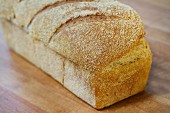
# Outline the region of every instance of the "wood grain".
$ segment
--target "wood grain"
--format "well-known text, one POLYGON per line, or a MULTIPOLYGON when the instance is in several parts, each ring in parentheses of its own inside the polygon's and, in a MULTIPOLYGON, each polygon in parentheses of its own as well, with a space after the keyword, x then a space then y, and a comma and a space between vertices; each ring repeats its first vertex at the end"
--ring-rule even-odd
POLYGON ((125 0, 127 1, 119 0, 132 6, 134 8, 139 12, 144 21, 147 34, 147 39, 150 45, 152 51, 153 57, 153 61, 149 79, 148 84, 145 91, 139 94, 117 103, 113 105, 102 110, 96 110, 71 93, 61 85, 49 76, 21 57, 14 52, 10 50, 6 44, 1 31, 0 34, 0 113, 98 113, 96 112, 103 113, 154 113, 170 113, 170 6, 170 0, 149 0, 125 0))
POLYGON ((24 113, 35 113, 39 112, 41 113, 45 113, 44 111, 32 104, 31 104, 27 101, 26 101, 22 98, 20 98, 20 97, 5 89, 1 87, 0 88, 0 112, 3 113, 11 113, 9 112, 15 113, 19 113, 17 112, 24 113))

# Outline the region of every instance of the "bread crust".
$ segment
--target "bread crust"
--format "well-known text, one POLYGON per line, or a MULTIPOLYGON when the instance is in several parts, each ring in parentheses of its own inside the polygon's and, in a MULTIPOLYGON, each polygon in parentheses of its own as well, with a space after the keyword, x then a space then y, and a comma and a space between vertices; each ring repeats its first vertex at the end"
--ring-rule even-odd
POLYGON ((112 62, 104 68, 99 72, 94 73, 84 69, 48 48, 45 44, 40 41, 35 40, 31 37, 24 31, 12 24, 8 21, 5 20, 2 22, 3 26, 4 35, 6 39, 9 46, 16 52, 47 73, 69 90, 77 96, 85 101, 89 104, 97 109, 101 109, 102 108, 110 105, 123 99, 133 95, 143 90, 147 82, 148 77, 151 64, 151 55, 149 47, 146 41, 142 39, 139 44, 132 50, 124 56, 115 61, 112 62))
POLYGON ((67 3, 71 3, 81 1, 91 1, 89 0, 66 0, 68 1, 64 0, 40 0, 42 1, 36 0, 27 0, 23 1, 19 3, 15 6, 14 5, 14 9, 16 17, 15 19, 18 25, 24 27, 26 30, 28 26, 37 15, 47 9, 48 9, 62 5, 67 3))
POLYGON ((24 31, 12 24, 8 21, 3 19, 2 23, 3 31, 5 37, 8 44, 11 48, 13 50, 24 58, 26 59, 42 70, 48 74, 56 80, 73 93, 77 96, 93 106, 95 106, 96 102, 95 103, 94 91, 91 89, 90 82, 93 77, 93 74, 89 71, 81 69, 80 67, 76 65, 72 62, 53 51, 46 46, 41 41, 35 40, 24 31))
POLYGON ((50 42, 49 44, 50 48, 66 57, 75 63, 81 66, 83 67, 81 68, 87 69, 91 71, 100 71, 100 70, 111 62, 123 56, 132 49, 139 44, 139 40, 144 36, 143 27, 140 30, 141 23, 127 20, 122 21, 118 20, 106 20, 98 21, 98 19, 96 19, 95 23, 93 20, 91 23, 89 19, 87 22, 82 21, 78 21, 78 24, 75 24, 71 26, 68 26, 61 31, 56 34, 50 42), (135 29, 137 27, 140 29, 135 29))
POLYGON ((36 17, 35 18, 30 26, 28 32, 29 30, 30 35, 37 39, 42 41, 49 46, 54 50, 85 69, 93 71, 99 70, 105 66, 110 62, 115 59, 120 57, 127 53, 131 49, 138 44, 139 40, 144 37, 145 33, 144 31, 143 24, 138 14, 131 8, 125 5, 118 2, 107 3, 107 2, 103 3, 97 2, 78 2, 76 3, 71 3, 62 5, 43 12, 36 17), (88 16, 96 16, 96 21, 89 19, 84 19, 88 16), (65 23, 67 27, 63 27, 60 29, 65 23), (68 25, 68 24, 76 22, 75 24, 68 25), (102 21, 98 21, 98 17, 100 20, 102 21))
POLYGON ((117 102, 130 96, 138 93, 144 90, 145 87, 148 79, 149 72, 150 72, 152 58, 151 60, 151 52, 149 48, 148 43, 144 40, 142 39, 139 44, 138 46, 137 46, 123 57, 116 60, 112 62, 104 68, 101 71, 94 74, 94 78, 92 82, 92 87, 94 87, 96 100, 96 108, 100 108, 111 105, 113 103, 117 102))
POLYGON ((78 0, 69 1, 64 2, 63 0, 43 0, 39 5, 38 1, 31 0, 29 1, 18 1, 16 4, 7 6, 16 9, 9 11, 10 13, 4 16, 8 20, 2 20, 4 34, 9 45, 12 49, 22 56, 47 73, 62 84, 69 90, 82 99, 94 107, 98 109, 108 106, 123 99, 133 95, 143 90, 147 82, 148 77, 151 64, 151 53, 148 44, 144 39, 145 35, 144 27, 141 19, 137 12, 128 6, 117 2, 81 2, 78 0), (33 7, 37 7, 31 11, 29 10, 33 7), (10 15, 16 15, 16 17, 10 15))
POLYGON ((19 4, 20 0, 0 0, 0 18, 6 18, 10 20, 11 19, 15 17, 15 15, 14 11, 13 6, 16 6, 18 2, 19 4))
POLYGON ((99 71, 108 64, 112 61, 117 59, 121 57, 127 53, 136 46, 138 45, 139 40, 145 36, 145 33, 142 21, 141 21, 140 17, 135 10, 128 6, 117 2, 79 2, 82 1, 89 1, 87 0, 73 0, 69 1, 57 0, 44 0, 40 2, 38 1, 31 0, 27 1, 23 1, 14 6, 16 18, 14 19, 16 26, 23 26, 26 31, 36 40, 40 40, 47 45, 52 49, 63 56, 85 69, 92 71, 99 71), (95 18, 90 18, 88 17, 97 17, 95 18))

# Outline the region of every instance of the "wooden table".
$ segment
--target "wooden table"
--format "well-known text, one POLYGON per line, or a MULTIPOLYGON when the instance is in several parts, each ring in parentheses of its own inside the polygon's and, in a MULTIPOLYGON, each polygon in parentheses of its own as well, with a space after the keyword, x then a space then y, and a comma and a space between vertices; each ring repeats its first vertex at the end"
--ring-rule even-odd
POLYGON ((139 12, 143 19, 147 33, 147 39, 150 44, 151 49, 153 54, 153 61, 149 79, 148 84, 145 91, 135 96, 129 98, 111 106, 102 110, 96 110, 81 100, 71 93, 61 85, 46 74, 41 71, 37 68, 9 49, 4 40, 1 32, 0 35, 0 113, 68 113, 93 113, 97 112, 106 113, 147 113, 170 113, 170 0, 120 0, 132 6, 139 12))

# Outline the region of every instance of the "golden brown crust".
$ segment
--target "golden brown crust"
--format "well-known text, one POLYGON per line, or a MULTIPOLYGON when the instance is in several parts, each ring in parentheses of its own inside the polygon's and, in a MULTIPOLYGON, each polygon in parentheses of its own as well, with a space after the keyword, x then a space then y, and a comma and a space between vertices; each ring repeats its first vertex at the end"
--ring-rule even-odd
MULTIPOLYGON (((56 36, 52 39, 50 43, 50 47, 54 49, 57 52, 63 55, 67 58, 86 69, 93 71, 98 71, 105 66, 110 62, 122 56, 128 52, 131 49, 138 44, 139 40, 144 37, 143 26, 144 25, 140 22, 136 22, 129 20, 111 19, 113 20, 106 19, 102 19, 102 21, 98 21, 97 16, 95 19, 97 21, 86 20, 78 21, 77 24, 76 24, 69 26, 56 34, 56 36)), ((98 16, 99 19, 101 17, 99 16, 98 16)))
POLYGON ((118 2, 76 2, 79 1, 89 1, 87 0, 73 0, 69 1, 57 0, 44 0, 40 2, 31 0, 27 1, 23 1, 17 4, 15 8, 16 20, 16 24, 20 26, 24 26, 31 36, 37 40, 43 41, 47 45, 55 51, 82 67, 91 71, 98 71, 112 61, 119 58, 138 45, 139 39, 144 37, 145 33, 144 31, 143 24, 138 14, 130 7, 125 5, 118 2), (27 27, 31 21, 31 23, 28 30, 27 27), (32 11, 32 7, 35 7, 32 11), (88 17, 94 17, 93 19, 88 17), (96 19, 96 21, 93 20, 96 19))
POLYGON ((103 3, 97 2, 83 2, 79 3, 71 3, 56 7, 49 10, 38 15, 33 21, 29 28, 30 35, 37 39, 42 41, 48 45, 48 42, 50 42, 50 47, 57 52, 64 56, 68 58, 72 61, 86 69, 93 71, 98 69, 99 70, 108 63, 116 58, 120 57, 126 53, 132 48, 137 45, 139 39, 144 37, 145 33, 144 34, 143 24, 138 14, 131 8, 118 2, 107 3, 107 2, 103 3), (96 16, 96 21, 91 22, 91 18, 90 20, 84 18, 89 15, 96 16), (78 23, 71 26, 67 26, 67 28, 60 29, 62 25, 74 22, 78 23), (98 21, 97 17, 106 17, 101 20, 103 21, 98 21), (82 20, 76 22, 76 18, 82 18, 82 20))
POLYGON ((96 108, 102 108, 110 105, 121 100, 137 93, 143 91, 145 86, 147 82, 151 64, 151 53, 148 45, 146 41, 145 40, 141 40, 140 44, 128 53, 128 54, 117 60, 112 62, 99 72, 95 73, 95 76, 91 83, 95 91, 96 103, 96 108))

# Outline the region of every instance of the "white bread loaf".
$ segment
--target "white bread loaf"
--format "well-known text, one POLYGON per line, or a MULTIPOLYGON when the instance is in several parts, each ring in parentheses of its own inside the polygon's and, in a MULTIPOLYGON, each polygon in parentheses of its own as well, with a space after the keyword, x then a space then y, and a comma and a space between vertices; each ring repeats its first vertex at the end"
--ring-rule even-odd
POLYGON ((139 15, 130 7, 118 2, 84 2, 92 0, 73 0, 69 1, 59 0, 44 0, 40 1, 28 0, 15 2, 17 3, 12 6, 8 6, 13 8, 9 14, 16 15, 10 17, 9 15, 3 16, 2 25, 7 42, 12 49, 22 56, 47 73, 62 84, 69 90, 82 99, 94 107, 98 109, 105 107, 144 90, 144 88, 147 82, 151 64, 151 53, 147 43, 144 38, 145 37, 145 33, 142 21, 139 15))

